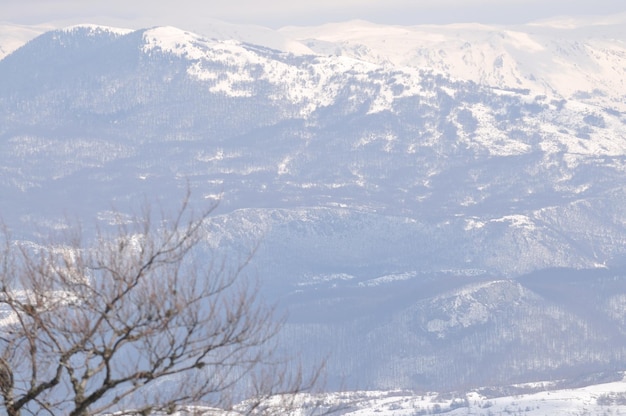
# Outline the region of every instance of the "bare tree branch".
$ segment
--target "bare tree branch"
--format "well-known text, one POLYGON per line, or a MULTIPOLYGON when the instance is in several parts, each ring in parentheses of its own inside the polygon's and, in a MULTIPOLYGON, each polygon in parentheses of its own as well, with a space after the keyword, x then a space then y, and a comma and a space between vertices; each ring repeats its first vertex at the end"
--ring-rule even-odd
POLYGON ((13 242, 5 229, 0 276, 0 310, 6 317, 2 322, 3 335, 0 339, 0 394, 9 416, 44 413, 77 416, 114 412, 121 414, 148 414, 152 412, 171 412, 194 405, 233 410, 235 403, 245 399, 245 413, 261 415, 270 396, 288 398, 313 386, 320 373, 314 373, 307 378, 274 355, 273 341, 283 322, 274 318, 273 309, 264 305, 257 297, 258 288, 242 275, 255 250, 232 268, 226 258, 218 262, 203 250, 203 224, 212 210, 195 217, 190 209, 188 194, 179 211, 170 219, 164 216, 154 224, 152 210, 146 209, 130 223, 120 223, 113 233, 99 230, 94 244, 84 244, 77 234, 61 245, 38 246, 13 242))

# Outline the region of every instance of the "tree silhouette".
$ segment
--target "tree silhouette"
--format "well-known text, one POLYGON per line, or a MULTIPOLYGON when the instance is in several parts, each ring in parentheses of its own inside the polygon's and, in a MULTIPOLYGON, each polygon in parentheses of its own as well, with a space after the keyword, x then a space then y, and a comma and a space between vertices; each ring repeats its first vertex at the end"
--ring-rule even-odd
POLYGON ((245 414, 269 413, 278 408, 285 414, 296 393, 309 389, 316 381, 318 372, 306 378, 275 354, 274 339, 282 323, 273 318, 273 310, 257 299, 257 287, 241 274, 250 256, 231 268, 226 260, 217 261, 199 247, 205 235, 204 223, 212 209, 196 217, 188 205, 189 195, 175 216, 152 221, 153 210, 147 209, 131 220, 122 220, 108 232, 99 231, 93 243, 84 244, 78 232, 66 237, 64 243, 41 246, 12 241, 6 231, 0 273, 1 336, 0 341, 0 393, 8 416, 24 414, 65 414, 73 416, 106 413, 131 414, 172 413, 193 405, 230 410, 238 402, 238 411, 245 414), (266 407, 269 397, 274 404, 266 407))

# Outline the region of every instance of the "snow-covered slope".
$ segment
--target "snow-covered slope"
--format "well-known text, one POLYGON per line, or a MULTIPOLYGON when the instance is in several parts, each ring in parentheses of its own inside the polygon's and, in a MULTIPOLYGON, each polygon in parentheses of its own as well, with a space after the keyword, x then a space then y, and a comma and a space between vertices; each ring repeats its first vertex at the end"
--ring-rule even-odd
POLYGON ((429 68, 452 77, 504 89, 529 89, 531 94, 582 100, 597 105, 624 110, 624 60, 626 56, 626 16, 616 16, 612 19, 543 21, 514 27, 504 27, 472 24, 437 26, 391 27, 358 21, 307 28, 289 27, 281 29, 281 33, 301 41, 318 53, 350 56, 367 61, 398 66, 429 68))
POLYGON ((0 60, 12 52, 16 50, 32 39, 47 31, 54 29, 49 26, 29 26, 9 24, 0 22, 0 60))
POLYGON ((559 383, 549 382, 540 382, 511 386, 510 390, 516 391, 515 395, 495 395, 486 392, 490 389, 477 390, 464 393, 424 393, 420 394, 404 391, 367 391, 329 395, 325 401, 344 407, 338 414, 353 416, 379 415, 384 416, 407 416, 437 414, 443 414, 453 416, 471 415, 482 416, 505 415, 534 416, 556 415, 565 416, 576 416, 580 415, 599 416, 625 413, 626 409, 625 380, 617 378, 613 381, 607 381, 597 384, 591 384, 583 387, 559 388, 559 383))
MULTIPOLYGON (((445 392, 416 392, 404 390, 380 391, 353 391, 313 395, 301 394, 294 401, 298 410, 294 413, 304 415, 328 413, 349 416, 366 416, 370 415, 393 416, 408 416, 441 414, 453 416, 473 415, 478 416, 510 415, 529 416, 544 416, 548 415, 575 416, 585 415, 592 416, 619 415, 626 411, 626 384, 621 373, 595 375, 596 380, 581 381, 577 384, 560 381, 548 381, 520 384, 506 387, 484 388, 467 391, 445 392)), ((174 414, 181 416, 192 411, 201 412, 206 416, 240 415, 236 407, 232 412, 226 413, 217 409, 205 408, 201 406, 174 414)), ((268 407, 272 408, 272 398, 268 407)))

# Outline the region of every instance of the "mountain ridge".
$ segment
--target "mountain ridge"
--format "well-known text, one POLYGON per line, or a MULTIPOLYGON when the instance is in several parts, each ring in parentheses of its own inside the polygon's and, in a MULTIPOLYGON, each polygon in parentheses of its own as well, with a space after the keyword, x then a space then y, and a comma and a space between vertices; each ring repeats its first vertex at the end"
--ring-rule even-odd
POLYGON ((610 68, 618 68, 625 50, 619 44, 626 39, 626 33, 622 30, 623 16, 617 15, 607 18, 570 20, 542 21, 517 26, 459 25, 388 26, 362 21, 355 21, 312 27, 285 27, 277 30, 248 26, 238 26, 220 22, 202 31, 210 39, 236 39, 244 43, 256 43, 286 52, 299 54, 344 55, 371 62, 425 68, 482 84, 510 88, 529 88, 536 94, 558 95, 570 99, 581 93, 598 90, 595 97, 585 97, 588 101, 603 105, 620 106, 621 98, 613 96, 616 89, 622 90, 621 74, 610 68), (548 72, 538 64, 549 61, 560 68, 548 72), (572 66, 567 64, 577 53, 579 60, 572 66), (562 82, 565 72, 571 74, 572 79, 562 82), (602 98, 599 93, 609 97, 602 98))

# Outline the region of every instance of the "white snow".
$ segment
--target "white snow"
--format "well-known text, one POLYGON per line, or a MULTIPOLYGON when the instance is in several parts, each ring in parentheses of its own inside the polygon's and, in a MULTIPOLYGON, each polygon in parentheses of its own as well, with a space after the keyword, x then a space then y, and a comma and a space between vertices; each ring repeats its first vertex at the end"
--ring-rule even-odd
POLYGON ((463 288, 435 297, 430 303, 429 310, 439 310, 441 316, 437 318, 426 321, 426 329, 430 332, 436 333, 439 338, 444 338, 449 330, 456 328, 465 328, 482 323, 487 322, 492 314, 492 310, 497 307, 497 303, 492 303, 483 299, 482 296, 484 289, 494 286, 501 286, 500 291, 505 290, 511 290, 518 291, 523 290, 517 285, 507 281, 491 281, 483 283, 477 283, 465 286, 463 288), (511 289, 508 287, 514 285, 511 289))
POLYGON ((521 228, 529 230, 535 230, 536 227, 532 219, 525 215, 517 214, 519 215, 510 215, 495 219, 492 219, 491 222, 500 223, 507 223, 511 226, 515 228, 521 228))
POLYGON ((483 227, 487 224, 485 222, 480 220, 476 218, 466 218, 465 223, 464 230, 467 231, 484 228, 483 227))
POLYGON ((309 276, 305 276, 305 281, 298 283, 298 286, 306 286, 336 281, 346 281, 351 280, 355 278, 355 276, 345 273, 333 273, 329 274, 325 274, 309 276))
POLYGON ((382 276, 359 283, 359 286, 364 287, 374 287, 393 282, 409 280, 417 276, 417 272, 413 271, 401 273, 394 274, 390 274, 382 276))
MULTIPOLYGON (((559 19, 509 27, 473 24, 402 26, 382 25, 361 21, 353 21, 310 27, 287 27, 277 30, 248 25, 235 25, 208 19, 205 25, 194 29, 198 34, 169 27, 157 28, 146 31, 147 49, 157 46, 165 50, 199 60, 211 59, 207 45, 218 46, 218 50, 231 52, 228 62, 240 66, 242 61, 260 64, 259 57, 244 52, 246 44, 260 45, 286 54, 342 57, 354 60, 347 67, 363 66, 368 63, 383 67, 395 67, 403 71, 411 69, 431 69, 438 73, 446 73, 457 79, 471 80, 480 84, 503 88, 528 89, 532 95, 544 94, 550 97, 573 99, 580 96, 579 92, 594 93, 581 100, 591 104, 625 110, 626 87, 624 77, 624 62, 626 54, 626 14, 599 18, 575 19, 559 19)), ((5 25, 0 26, 0 59, 49 27, 5 25)), ((274 68, 266 74, 269 80, 288 79, 296 82, 284 94, 291 99, 307 100, 313 84, 300 81, 303 74, 273 62, 274 68)), ((244 70, 241 80, 234 79, 219 83, 214 90, 246 96, 250 92, 232 87, 238 82, 244 82, 249 79, 244 70)), ((389 90, 380 92, 370 111, 375 112, 385 110, 393 96, 389 90)), ((202 78, 215 79, 214 75, 199 62, 189 71, 202 78)), ((125 34, 130 30, 93 25, 80 25, 67 28, 85 27, 125 34)), ((329 86, 323 80, 316 85, 323 91, 329 86)), ((321 97, 319 89, 315 97, 321 97)))
POLYGON ((626 33, 623 16, 616 16, 611 19, 591 20, 583 24, 564 24, 544 23, 507 27, 472 24, 439 26, 429 25, 405 27, 379 25, 361 21, 355 21, 311 27, 287 27, 279 30, 282 34, 300 41, 318 53, 349 56, 366 61, 402 67, 431 68, 437 72, 449 74, 455 78, 503 88, 529 89, 533 95, 542 94, 557 97, 573 98, 578 91, 596 91, 600 93, 586 101, 599 105, 616 105, 624 110, 624 60, 626 56, 626 33))
POLYGON ((50 30, 54 29, 53 27, 46 25, 27 26, 23 25, 17 25, 4 23, 0 23, 0 60, 6 56, 19 48, 32 39, 50 30))
MULTIPOLYGON (((389 110, 395 99, 419 93, 419 70, 428 70, 449 75, 455 79, 468 80, 505 91, 529 90, 529 97, 544 95, 547 102, 563 98, 593 106, 626 111, 626 86, 624 76, 626 44, 625 16, 615 16, 610 18, 570 22, 545 22, 507 27, 473 24, 453 25, 389 26, 360 21, 336 23, 313 27, 287 27, 277 30, 254 26, 236 25, 210 20, 196 33, 171 27, 158 27, 144 32, 146 54, 158 49, 190 60, 188 74, 212 82, 211 91, 232 96, 249 97, 255 94, 251 85, 257 80, 266 80, 277 87, 274 98, 294 102, 300 106, 301 115, 305 117, 317 108, 331 105, 342 85, 334 79, 340 73, 378 85, 368 112, 373 113, 389 110), (260 45, 284 56, 317 56, 304 64, 294 65, 248 46, 260 45), (375 81, 371 75, 379 69, 396 69, 396 85, 404 88, 395 91, 390 89, 391 83, 375 81), (229 71, 217 70, 211 63, 223 64, 229 71)), ((474 136, 480 145, 487 145, 493 156, 516 155, 530 152, 529 145, 488 127, 493 122, 485 118, 479 106, 472 110, 482 122, 474 136)), ((0 58, 42 30, 38 28, 0 26, 0 58)), ((607 136, 591 149, 573 140, 568 141, 569 150, 574 153, 606 151, 612 154, 623 152, 626 147, 622 140, 607 136)), ((66 27, 67 32, 81 26, 125 35, 130 30, 91 25, 66 27)))
MULTIPOLYGON (((301 410, 289 414, 307 416, 316 405, 321 406, 313 414, 323 414, 325 410, 340 409, 339 414, 347 416, 406 416, 440 414, 452 416, 490 416, 505 415, 528 416, 597 416, 626 414, 626 381, 623 380, 567 389, 559 389, 554 386, 559 383, 549 382, 539 382, 513 386, 517 388, 530 390, 531 392, 517 394, 513 396, 488 397, 481 393, 481 389, 464 392, 443 393, 433 392, 414 392, 402 390, 382 391, 350 391, 320 394, 299 394, 293 398, 293 403, 301 406, 301 410)), ((236 405, 232 413, 204 407, 194 407, 176 414, 183 416, 194 410, 210 415, 239 415, 236 405)), ((283 402, 280 397, 268 399, 267 405, 271 408, 273 403, 278 410, 283 402)))

